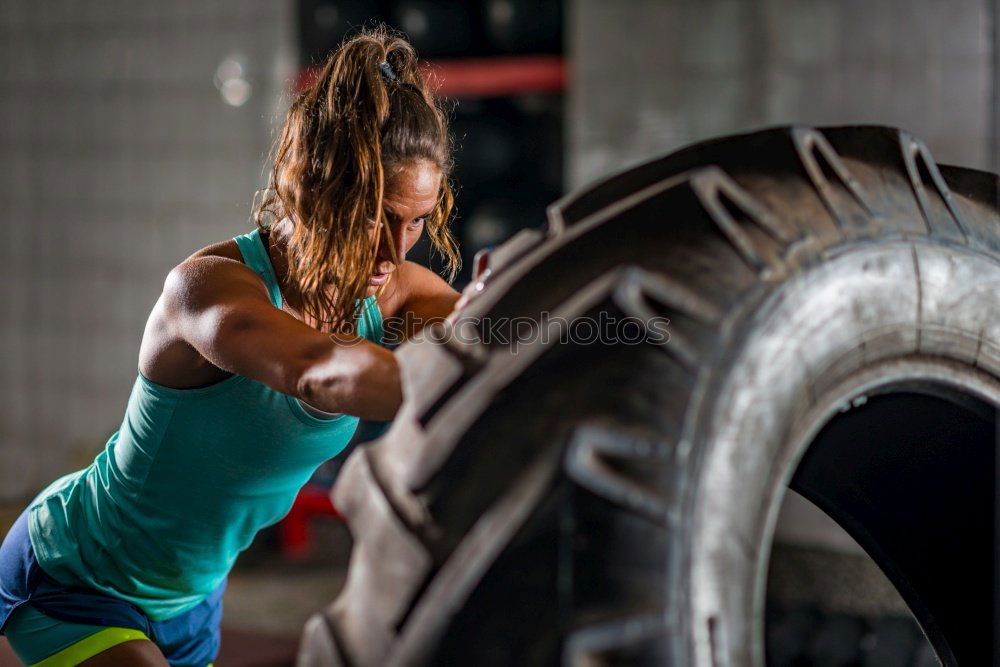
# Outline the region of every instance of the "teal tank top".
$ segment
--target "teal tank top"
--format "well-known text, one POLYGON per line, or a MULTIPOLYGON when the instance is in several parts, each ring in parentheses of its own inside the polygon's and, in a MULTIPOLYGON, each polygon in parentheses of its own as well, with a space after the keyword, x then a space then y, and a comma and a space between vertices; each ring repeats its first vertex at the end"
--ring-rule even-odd
MULTIPOLYGON (((322 463, 341 452, 355 431, 359 419, 348 415, 320 418, 306 410, 298 400, 238 374, 206 387, 180 390, 153 383, 139 374, 134 384, 121 426, 89 467, 57 479, 32 502, 29 513, 29 534, 38 562, 46 573, 65 585, 83 585, 136 604, 154 621, 164 620, 192 608, 222 583, 238 556, 261 528, 276 522, 287 513, 300 489, 322 463)), ((246 263, 263 279, 274 307, 281 308, 281 293, 258 230, 235 238, 246 263)), ((361 303, 357 334, 380 344, 383 322, 374 295, 361 303)))

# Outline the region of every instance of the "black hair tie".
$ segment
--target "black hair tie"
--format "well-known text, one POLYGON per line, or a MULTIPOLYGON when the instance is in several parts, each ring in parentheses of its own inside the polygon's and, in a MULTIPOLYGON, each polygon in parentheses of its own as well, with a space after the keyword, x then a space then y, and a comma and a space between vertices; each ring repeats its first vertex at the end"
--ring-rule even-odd
POLYGON ((383 75, 388 81, 393 82, 398 81, 398 77, 392 69, 388 62, 382 62, 379 66, 381 71, 383 75))

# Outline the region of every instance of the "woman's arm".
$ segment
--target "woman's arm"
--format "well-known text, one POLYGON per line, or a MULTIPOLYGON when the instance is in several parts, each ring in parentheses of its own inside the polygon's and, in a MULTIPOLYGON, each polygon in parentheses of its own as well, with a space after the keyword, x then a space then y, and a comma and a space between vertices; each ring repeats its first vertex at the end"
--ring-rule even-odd
POLYGON ((159 304, 171 334, 189 344, 202 357, 224 371, 252 378, 280 392, 294 396, 324 411, 345 413, 368 419, 387 420, 394 416, 402 401, 398 366, 392 352, 359 337, 321 333, 271 305, 263 283, 253 271, 238 261, 216 256, 190 258, 170 272, 159 304))
POLYGON ((437 274, 425 267, 407 260, 398 269, 400 282, 405 286, 405 295, 394 317, 388 318, 386 329, 390 336, 399 339, 409 339, 426 326, 435 322, 442 322, 453 310, 460 295, 437 274))

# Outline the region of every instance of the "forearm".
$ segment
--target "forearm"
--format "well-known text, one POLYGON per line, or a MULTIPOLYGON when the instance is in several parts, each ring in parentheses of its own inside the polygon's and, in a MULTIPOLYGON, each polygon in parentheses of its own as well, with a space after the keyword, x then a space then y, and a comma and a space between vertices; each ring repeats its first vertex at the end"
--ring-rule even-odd
POLYGON ((310 362, 303 371, 297 383, 297 397, 320 410, 345 413, 366 419, 384 421, 394 417, 402 402, 402 391, 398 365, 393 352, 364 340, 349 341, 345 337, 345 341, 335 341, 328 350, 310 362))

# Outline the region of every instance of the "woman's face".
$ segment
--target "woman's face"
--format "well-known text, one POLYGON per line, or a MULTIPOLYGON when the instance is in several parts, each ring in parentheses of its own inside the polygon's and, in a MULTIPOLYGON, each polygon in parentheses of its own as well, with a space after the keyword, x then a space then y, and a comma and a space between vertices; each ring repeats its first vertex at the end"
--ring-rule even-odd
POLYGON ((386 229, 380 235, 372 225, 372 241, 377 244, 375 268, 369 282, 368 294, 372 294, 389 279, 389 275, 399 266, 394 259, 386 235, 390 234, 398 254, 396 258, 400 264, 411 247, 417 242, 424 228, 424 220, 434 209, 438 199, 441 180, 440 170, 431 162, 424 160, 409 162, 387 179, 383 201, 386 229))

